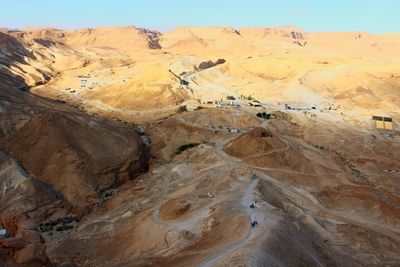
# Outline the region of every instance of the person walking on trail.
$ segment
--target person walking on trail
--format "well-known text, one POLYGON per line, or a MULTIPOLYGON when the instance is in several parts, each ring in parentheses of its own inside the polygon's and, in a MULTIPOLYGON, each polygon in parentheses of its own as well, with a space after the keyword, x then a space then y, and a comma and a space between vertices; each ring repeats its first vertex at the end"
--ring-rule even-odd
POLYGON ((255 202, 253 200, 250 205, 250 208, 255 208, 255 202))
POLYGON ((258 223, 254 214, 252 214, 251 217, 251 223, 252 227, 255 227, 258 223))

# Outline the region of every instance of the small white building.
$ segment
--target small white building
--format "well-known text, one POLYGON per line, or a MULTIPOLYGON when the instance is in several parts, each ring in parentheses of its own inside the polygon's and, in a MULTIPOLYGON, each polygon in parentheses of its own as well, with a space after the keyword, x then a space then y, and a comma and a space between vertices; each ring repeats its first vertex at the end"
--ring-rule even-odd
POLYGON ((7 234, 7 230, 5 229, 0 229, 0 237, 5 237, 7 234))

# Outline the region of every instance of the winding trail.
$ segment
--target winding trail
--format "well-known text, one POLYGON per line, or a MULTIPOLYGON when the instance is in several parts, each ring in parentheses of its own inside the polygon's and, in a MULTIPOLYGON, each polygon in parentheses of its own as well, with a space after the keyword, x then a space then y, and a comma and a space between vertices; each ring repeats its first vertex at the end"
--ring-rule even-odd
MULTIPOLYGON (((248 241, 252 239, 257 228, 253 228, 251 225, 251 219, 253 218, 259 221, 256 215, 256 209, 250 209, 249 205, 255 198, 254 192, 259 180, 260 179, 254 177, 251 182, 247 187, 241 199, 240 203, 244 207, 249 219, 249 228, 247 234, 242 239, 237 242, 200 262, 199 266, 204 267, 209 266, 225 257, 229 254, 235 251, 245 245, 248 241)), ((242 160, 230 156, 223 151, 223 147, 228 143, 238 137, 234 135, 234 137, 216 144, 213 149, 214 153, 222 160, 228 164, 233 168, 244 167, 250 167, 243 163, 242 160)), ((285 150, 289 148, 288 142, 284 142, 287 146, 277 150, 285 150)), ((260 125, 264 128, 267 127, 268 122, 260 125)), ((270 151, 270 153, 276 152, 276 150, 270 151)))
POLYGON ((199 264, 200 267, 210 266, 212 264, 223 258, 228 254, 238 249, 244 245, 250 240, 252 239, 255 232, 256 228, 251 227, 250 217, 256 217, 254 210, 250 209, 249 205, 254 199, 254 191, 258 183, 258 178, 252 180, 250 184, 248 185, 242 198, 240 203, 245 209, 249 219, 249 228, 247 234, 242 239, 212 256, 206 259, 199 264))
MULTIPOLYGON (((270 218, 264 223, 263 219, 266 215, 262 209, 250 209, 249 205, 255 198, 255 190, 259 180, 271 182, 281 191, 285 198, 294 205, 299 207, 308 206, 312 213, 322 213, 333 219, 339 219, 342 221, 357 224, 357 219, 348 217, 343 214, 338 214, 328 210, 320 205, 317 200, 275 179, 264 172, 267 171, 277 171, 295 174, 309 175, 311 174, 301 172, 276 168, 271 168, 252 165, 243 161, 253 156, 244 159, 240 159, 229 155, 223 151, 224 146, 238 136, 232 137, 217 143, 213 147, 213 151, 218 157, 222 161, 227 164, 229 170, 237 168, 250 168, 255 176, 247 186, 239 202, 249 219, 247 233, 241 239, 225 248, 218 251, 204 259, 197 265, 202 267, 206 266, 210 266, 225 258, 230 254, 245 246, 248 242, 252 240, 260 226, 270 225, 270 221, 272 224, 274 219, 270 218), (255 217, 261 225, 254 228, 251 225, 251 218, 255 217)), ((159 209, 161 204, 153 210, 152 217, 153 221, 173 228, 177 230, 181 230, 189 228, 200 221, 209 217, 209 208, 223 201, 215 198, 211 203, 194 212, 191 218, 186 220, 171 222, 160 219, 159 214, 159 209)), ((268 155, 277 152, 289 150, 290 146, 288 141, 279 138, 286 146, 271 150, 267 152, 258 154, 255 156, 268 155)), ((259 125, 264 128, 268 128, 269 120, 259 125)), ((317 265, 322 266, 318 259, 314 259, 317 265)), ((168 185, 166 185, 162 194, 164 196, 168 185)), ((384 229, 388 231, 393 229, 384 229)), ((220 164, 215 165, 220 167, 220 164)))

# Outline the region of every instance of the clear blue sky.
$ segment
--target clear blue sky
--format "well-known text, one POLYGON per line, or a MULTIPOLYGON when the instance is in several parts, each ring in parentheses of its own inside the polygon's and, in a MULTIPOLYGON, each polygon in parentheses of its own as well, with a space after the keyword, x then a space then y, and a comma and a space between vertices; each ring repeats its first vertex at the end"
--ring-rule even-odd
POLYGON ((164 31, 179 26, 230 26, 238 28, 245 26, 264 26, 295 25, 307 31, 366 31, 379 33, 386 32, 400 32, 400 0, 241 0, 117 0, 3 0, 0 4, 1 10, 0 27, 18 28, 25 27, 52 27, 72 29, 77 28, 122 25, 131 25, 164 31))

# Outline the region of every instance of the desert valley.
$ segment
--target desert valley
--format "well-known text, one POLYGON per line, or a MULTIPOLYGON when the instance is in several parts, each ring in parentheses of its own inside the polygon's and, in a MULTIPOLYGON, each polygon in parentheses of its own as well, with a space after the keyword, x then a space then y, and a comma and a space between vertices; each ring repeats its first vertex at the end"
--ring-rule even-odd
POLYGON ((296 27, 233 28, 227 27, 179 27, 163 33, 147 29, 128 26, 72 30, 44 29, 0 29, 0 223, 6 234, 0 238, 0 266, 338 266, 400 266, 400 34, 375 34, 363 32, 306 32, 296 27))

